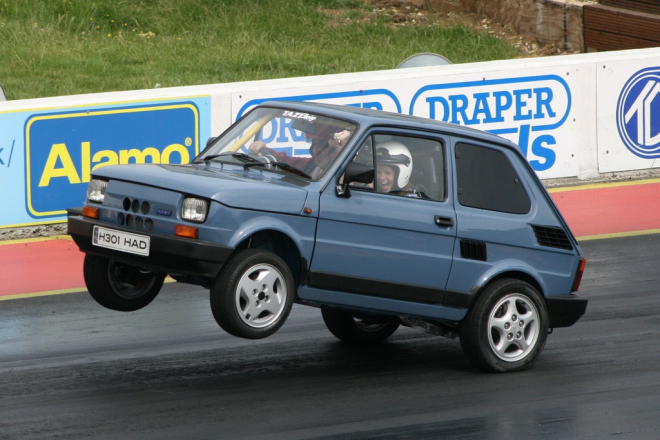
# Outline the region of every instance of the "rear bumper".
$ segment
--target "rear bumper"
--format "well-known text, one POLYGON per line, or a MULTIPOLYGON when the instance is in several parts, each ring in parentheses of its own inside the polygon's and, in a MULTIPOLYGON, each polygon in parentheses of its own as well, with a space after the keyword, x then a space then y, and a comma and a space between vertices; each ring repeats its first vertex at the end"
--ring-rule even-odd
MULTIPOLYGON (((69 209, 67 232, 71 236, 82 252, 105 257, 143 268, 172 275, 183 275, 194 278, 211 279, 216 277, 222 266, 235 249, 213 243, 184 238, 141 232, 139 233, 150 236, 150 249, 149 256, 141 256, 110 249, 103 248, 92 244, 93 229, 95 225, 108 227, 109 225, 82 216, 82 209, 69 209)), ((115 225, 111 225, 112 229, 135 233, 136 231, 115 225)))
POLYGON ((549 296, 546 298, 548 307, 549 323, 551 328, 569 327, 576 323, 585 313, 588 301, 587 299, 581 299, 572 295, 570 296, 549 296))

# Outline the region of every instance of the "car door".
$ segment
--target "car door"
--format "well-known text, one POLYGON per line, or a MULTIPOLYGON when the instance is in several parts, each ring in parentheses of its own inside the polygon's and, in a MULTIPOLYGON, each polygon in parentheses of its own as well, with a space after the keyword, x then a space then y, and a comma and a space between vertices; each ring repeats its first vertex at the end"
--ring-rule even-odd
POLYGON ((475 287, 499 272, 506 271, 533 274, 538 270, 546 273, 545 279, 560 276, 553 264, 553 247, 540 251, 536 236, 548 230, 559 238, 560 231, 556 227, 557 221, 544 204, 535 203, 531 195, 531 182, 526 177, 525 159, 507 148, 493 144, 455 137, 451 140, 454 144, 456 192, 455 207, 458 219, 457 238, 457 252, 448 284, 448 293, 445 304, 457 307, 468 307, 474 299, 475 287))
POLYGON ((379 131, 370 134, 363 142, 352 161, 375 167, 376 176, 388 166, 399 167, 396 191, 382 192, 381 183, 377 177, 369 184, 356 184, 349 186, 350 197, 340 197, 331 185, 320 197, 320 209, 315 248, 310 269, 309 287, 358 295, 407 301, 438 304, 443 302, 447 280, 450 272, 456 233, 456 218, 452 204, 448 197, 446 155, 447 138, 435 137, 410 132, 379 131), (390 147, 392 157, 400 157, 399 162, 406 162, 405 151, 410 153, 410 165, 380 163, 385 144, 390 147))

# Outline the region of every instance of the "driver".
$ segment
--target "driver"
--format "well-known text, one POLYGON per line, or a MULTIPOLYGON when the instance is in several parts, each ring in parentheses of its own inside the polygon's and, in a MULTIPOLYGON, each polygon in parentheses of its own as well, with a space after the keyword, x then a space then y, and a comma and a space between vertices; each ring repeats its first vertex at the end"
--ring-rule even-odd
POLYGON ((313 133, 305 133, 307 139, 312 142, 309 149, 311 157, 293 157, 289 156, 284 152, 277 152, 266 146, 263 141, 255 141, 249 145, 248 150, 249 154, 267 158, 271 156, 273 161, 282 162, 297 168, 309 175, 314 179, 318 179, 341 151, 346 144, 352 133, 347 129, 337 133, 333 133, 335 127, 324 127, 320 130, 318 129, 313 133))

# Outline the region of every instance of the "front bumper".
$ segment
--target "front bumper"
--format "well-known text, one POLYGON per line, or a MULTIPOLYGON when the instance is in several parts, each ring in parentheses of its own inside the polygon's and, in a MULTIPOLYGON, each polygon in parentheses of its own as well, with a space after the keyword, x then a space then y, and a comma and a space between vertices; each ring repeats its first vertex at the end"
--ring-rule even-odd
POLYGON ((142 256, 96 246, 92 244, 93 229, 95 225, 106 227, 127 232, 135 233, 135 231, 115 225, 110 226, 101 222, 82 216, 82 209, 69 209, 67 232, 71 236, 82 252, 105 257, 143 268, 172 275, 183 275, 189 277, 205 279, 214 279, 222 267, 235 249, 214 243, 185 238, 149 233, 142 233, 150 237, 150 249, 149 256, 142 256))
POLYGON ((587 299, 576 298, 575 296, 549 296, 546 298, 547 302, 549 319, 551 328, 569 327, 576 323, 585 313, 588 301, 587 299))

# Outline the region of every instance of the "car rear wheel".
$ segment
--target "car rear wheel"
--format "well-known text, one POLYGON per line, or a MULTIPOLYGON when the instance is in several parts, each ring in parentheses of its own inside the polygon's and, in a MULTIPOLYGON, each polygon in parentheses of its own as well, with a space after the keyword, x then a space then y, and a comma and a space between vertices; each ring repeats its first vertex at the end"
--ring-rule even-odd
POLYGON ((138 267, 108 259, 109 258, 86 254, 84 261, 84 278, 89 293, 96 302, 105 307, 112 310, 128 312, 141 309, 153 301, 160 291, 164 282, 165 274, 143 270, 138 267))
POLYGON ((229 261, 212 284, 210 298, 213 315, 219 325, 226 331, 235 336, 250 339, 264 338, 276 332, 286 320, 291 310, 295 293, 295 286, 292 274, 286 263, 274 253, 259 249, 249 249, 239 253, 229 261))
POLYGON ((391 336, 398 328, 400 324, 399 320, 394 317, 387 317, 364 315, 358 315, 329 307, 322 307, 322 317, 327 327, 333 335, 344 342, 356 344, 371 344, 383 341, 391 336))
POLYGON ((463 350, 470 361, 482 371, 491 372, 510 372, 523 370, 530 367, 543 350, 548 334, 548 316, 545 301, 537 290, 527 283, 512 279, 504 279, 490 285, 477 300, 460 325, 460 339, 463 350))

